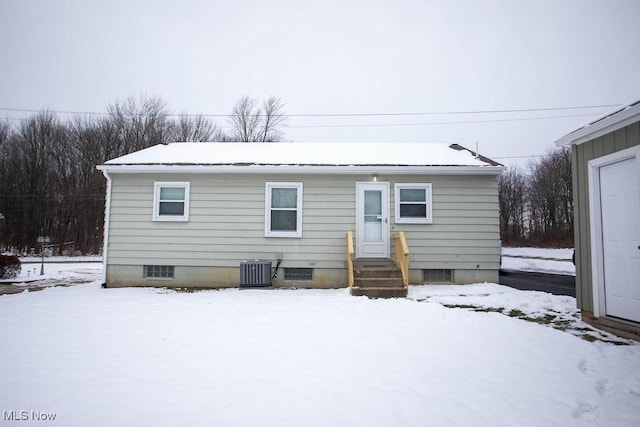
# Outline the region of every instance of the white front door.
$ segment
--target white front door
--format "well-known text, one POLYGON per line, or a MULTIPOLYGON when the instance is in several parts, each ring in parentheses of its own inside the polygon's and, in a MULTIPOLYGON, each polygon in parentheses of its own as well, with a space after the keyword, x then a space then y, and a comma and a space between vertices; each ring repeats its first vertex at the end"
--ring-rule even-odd
POLYGON ((369 183, 357 182, 356 225, 356 258, 389 258, 389 183, 369 183))
POLYGON ((640 322, 640 186, 636 159, 628 159, 600 167, 600 197, 602 220, 602 241, 604 276, 605 311, 607 315, 640 322))

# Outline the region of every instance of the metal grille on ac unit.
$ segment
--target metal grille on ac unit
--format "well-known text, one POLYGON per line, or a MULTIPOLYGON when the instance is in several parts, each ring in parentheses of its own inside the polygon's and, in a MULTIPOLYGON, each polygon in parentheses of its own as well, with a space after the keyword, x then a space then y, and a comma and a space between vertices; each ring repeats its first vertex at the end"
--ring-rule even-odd
POLYGON ((266 287, 271 286, 271 261, 257 260, 245 260, 240 262, 240 287, 266 287))

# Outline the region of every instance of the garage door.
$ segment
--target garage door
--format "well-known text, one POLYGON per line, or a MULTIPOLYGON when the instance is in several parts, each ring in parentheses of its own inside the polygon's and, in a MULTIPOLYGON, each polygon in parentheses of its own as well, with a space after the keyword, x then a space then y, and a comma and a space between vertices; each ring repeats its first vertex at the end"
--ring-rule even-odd
POLYGON ((603 252, 605 300, 605 311, 607 315, 640 322, 640 193, 636 158, 623 161, 600 167, 600 185, 603 243, 603 252))

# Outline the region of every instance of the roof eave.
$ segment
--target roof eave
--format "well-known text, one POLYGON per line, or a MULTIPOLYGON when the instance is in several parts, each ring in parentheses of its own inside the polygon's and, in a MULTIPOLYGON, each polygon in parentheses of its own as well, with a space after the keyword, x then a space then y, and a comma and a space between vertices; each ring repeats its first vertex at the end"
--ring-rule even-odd
POLYGON ((578 145, 615 131, 638 121, 640 121, 640 103, 636 103, 635 105, 606 117, 600 120, 572 132, 555 141, 556 146, 578 145))
POLYGON ((144 164, 104 164, 96 167, 100 170, 109 173, 200 173, 223 174, 357 174, 365 173, 386 174, 457 174, 480 175, 500 174, 506 168, 502 166, 472 166, 468 165, 456 166, 405 166, 375 165, 324 166, 278 165, 179 165, 157 164, 152 165, 144 164))

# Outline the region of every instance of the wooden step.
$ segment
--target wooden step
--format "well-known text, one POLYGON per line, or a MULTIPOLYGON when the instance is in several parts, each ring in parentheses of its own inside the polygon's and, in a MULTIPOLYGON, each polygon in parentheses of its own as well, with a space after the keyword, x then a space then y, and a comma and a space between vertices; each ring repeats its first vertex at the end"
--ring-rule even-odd
POLYGON ((361 267, 395 267, 395 263, 388 259, 358 259, 354 261, 354 268, 361 267))
POLYGON ((392 262, 386 258, 382 260, 359 260, 354 263, 354 286, 351 290, 351 294, 355 296, 366 296, 370 298, 382 298, 407 297, 407 288, 405 288, 401 270, 392 262))
POLYGON ((369 287, 365 288, 359 287, 355 287, 351 289, 351 295, 356 296, 366 296, 370 298, 402 298, 406 297, 408 292, 406 287, 369 287))
POLYGON ((362 267, 354 268, 354 277, 367 278, 402 278, 402 272, 397 267, 393 266, 382 266, 380 267, 362 267))
POLYGON ((404 286, 404 283, 401 274, 400 277, 354 277, 354 286, 363 287, 400 287, 404 286))

